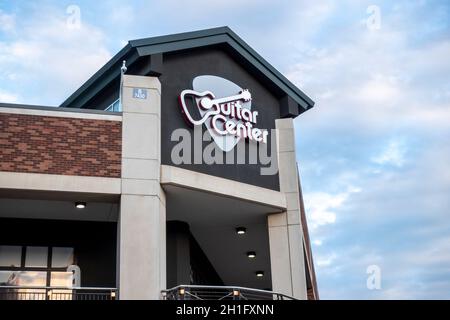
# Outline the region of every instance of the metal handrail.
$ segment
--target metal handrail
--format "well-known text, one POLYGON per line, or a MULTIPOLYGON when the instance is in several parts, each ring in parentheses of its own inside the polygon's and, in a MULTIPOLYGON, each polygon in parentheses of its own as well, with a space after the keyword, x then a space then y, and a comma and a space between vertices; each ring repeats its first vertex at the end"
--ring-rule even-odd
POLYGON ((73 287, 53 286, 21 286, 23 285, 17 286, 8 286, 0 285, 0 289, 38 289, 42 290, 46 289, 51 290, 88 290, 96 291, 94 290, 101 291, 116 291, 117 289, 118 288, 100 287, 73 287))
POLYGON ((286 299, 287 300, 296 300, 295 298, 282 293, 264 290, 260 289, 250 288, 238 286, 223 286, 201 285, 179 285, 172 288, 161 291, 163 299, 167 299, 167 295, 176 293, 177 294, 183 289, 185 290, 185 294, 199 300, 203 300, 199 295, 191 293, 190 291, 203 290, 218 290, 220 291, 215 293, 226 291, 230 292, 224 296, 223 296, 218 300, 228 297, 232 296, 233 292, 236 291, 239 293, 239 297, 246 299, 245 294, 261 294, 268 297, 271 296, 276 296, 280 300, 286 299))
POLYGON ((75 287, 53 286, 22 286, 0 285, 0 300, 116 300, 117 289, 108 287, 75 287))

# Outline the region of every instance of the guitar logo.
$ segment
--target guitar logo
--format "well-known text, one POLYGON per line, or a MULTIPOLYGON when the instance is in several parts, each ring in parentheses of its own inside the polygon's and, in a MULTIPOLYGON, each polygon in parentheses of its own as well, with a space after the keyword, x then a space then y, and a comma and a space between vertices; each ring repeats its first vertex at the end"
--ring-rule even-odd
POLYGON ((201 125, 207 121, 211 117, 220 113, 221 111, 221 106, 231 103, 232 107, 237 105, 237 102, 242 101, 246 102, 251 101, 251 95, 249 91, 245 89, 240 92, 239 94, 227 97, 219 98, 216 99, 214 94, 210 91, 198 92, 194 90, 187 89, 183 90, 180 96, 180 102, 182 109, 183 114, 184 114, 189 122, 194 125, 201 125), (209 110, 198 120, 194 120, 186 105, 186 96, 191 96, 199 99, 198 106, 204 110, 209 110))
POLYGON ((189 124, 195 126, 205 126, 218 146, 225 152, 230 151, 236 144, 242 138, 258 142, 267 143, 268 131, 254 127, 259 116, 258 111, 251 109, 252 95, 248 89, 242 89, 231 81, 215 76, 206 75, 196 77, 193 81, 193 89, 186 89, 182 91, 179 97, 179 101, 182 113, 189 124))

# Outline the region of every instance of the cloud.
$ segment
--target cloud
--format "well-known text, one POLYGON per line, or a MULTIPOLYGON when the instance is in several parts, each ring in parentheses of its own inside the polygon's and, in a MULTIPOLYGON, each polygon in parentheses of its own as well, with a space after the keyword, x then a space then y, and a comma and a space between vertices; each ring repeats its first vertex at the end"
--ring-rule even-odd
POLYGON ((3 91, 4 90, 0 90, 0 102, 9 103, 16 103, 19 99, 18 95, 3 91))
POLYGON ((306 116, 313 118, 304 125, 313 125, 318 129, 323 129, 321 124, 334 122, 333 129, 344 127, 370 134, 377 134, 393 127, 419 127, 425 130, 433 130, 445 127, 450 120, 449 86, 448 77, 450 66, 445 57, 450 51, 450 41, 436 41, 428 43, 420 48, 412 46, 407 42, 409 35, 385 27, 381 31, 371 32, 361 28, 354 30, 352 42, 346 42, 334 45, 305 49, 299 47, 299 61, 287 68, 287 76, 316 100, 316 107, 322 110, 306 116), (315 121, 316 117, 320 117, 328 121, 315 121))
POLYGON ((318 239, 314 239, 312 242, 315 246, 319 246, 322 245, 323 241, 322 243, 322 240, 318 239))
POLYGON ((316 265, 319 267, 327 267, 331 265, 336 258, 336 255, 334 254, 330 254, 324 257, 320 256, 319 255, 316 259, 316 265))
POLYGON ((111 12, 107 17, 111 22, 111 23, 122 26, 126 26, 130 24, 134 21, 134 17, 136 16, 136 11, 134 7, 129 4, 118 3, 114 3, 113 8, 115 9, 111 10, 111 12))
POLYGON ((401 141, 395 140, 391 140, 387 146, 382 152, 382 153, 372 158, 372 161, 378 164, 383 165, 390 164, 399 167, 403 166, 406 160, 405 157, 406 149, 404 143, 401 141))
POLYGON ((381 2, 382 28, 377 31, 369 31, 362 22, 366 7, 357 4, 346 11, 349 1, 344 1, 330 12, 313 31, 296 28, 292 19, 290 27, 300 33, 286 35, 297 60, 285 68, 288 77, 316 101, 316 107, 296 119, 299 166, 311 228, 312 243, 318 238, 321 245, 314 246, 321 297, 335 299, 449 298, 450 285, 446 280, 450 275, 449 249, 447 244, 450 225, 448 220, 450 184, 450 145, 450 104, 449 87, 450 62, 446 57, 450 51, 449 24, 436 26, 436 19, 424 17, 420 12, 450 11, 447 5, 397 3, 394 9, 388 2, 381 2), (379 265, 382 271, 382 290, 368 290, 366 268, 371 264, 379 265), (348 193, 350 186, 359 186, 359 192, 348 193), (420 24, 411 23, 420 16, 420 24))
MULTIPOLYGON (((400 168, 396 166, 383 168, 376 174, 367 169, 371 166, 369 153, 366 161, 362 161, 352 168, 354 175, 349 175, 336 172, 329 178, 335 185, 341 176, 349 176, 345 183, 351 186, 357 181, 360 187, 358 191, 350 194, 344 201, 335 201, 335 207, 331 210, 336 218, 333 223, 325 223, 311 230, 311 240, 320 239, 321 245, 315 246, 313 251, 316 257, 318 278, 322 298, 329 299, 353 298, 358 299, 416 299, 449 298, 449 286, 445 279, 450 278, 450 225, 448 221, 450 178, 450 170, 446 167, 450 160, 450 147, 442 148, 438 142, 423 149, 400 168), (382 276, 382 290, 369 290, 366 286, 367 275, 365 272, 368 265, 380 265, 382 276), (345 281, 345 290, 339 287, 345 281)), ((303 176, 303 186, 307 179, 303 176)), ((346 197, 335 197, 340 200, 346 197)))
POLYGON ((386 77, 382 75, 375 75, 362 86, 358 94, 358 99, 364 102, 368 101, 371 103, 375 102, 378 103, 388 103, 393 100, 398 98, 400 94, 400 89, 397 87, 396 78, 392 76, 390 77, 386 77))
POLYGON ((314 230, 319 227, 328 224, 332 224, 336 222, 336 210, 340 209, 349 197, 351 193, 357 192, 361 191, 357 188, 349 187, 348 191, 336 194, 331 194, 323 192, 319 192, 307 193, 304 194, 305 205, 306 211, 308 215, 308 219, 310 228, 314 230))
POLYGON ((41 9, 38 16, 32 16, 16 28, 16 35, 13 39, 0 41, 0 64, 3 70, 0 76, 8 80, 9 91, 22 91, 20 102, 36 104, 58 104, 85 81, 106 62, 111 56, 106 46, 106 37, 102 31, 82 20, 79 28, 71 28, 68 23, 68 16, 64 13, 51 8, 41 9))
POLYGON ((388 261, 382 270, 382 282, 386 283, 386 288, 376 293, 379 299, 448 299, 449 297, 447 280, 450 275, 450 239, 448 236, 429 238, 422 244, 418 244, 414 250, 401 252, 393 254, 388 254, 388 261))
POLYGON ((16 19, 15 15, 11 14, 8 14, 4 12, 0 9, 0 31, 5 32, 11 32, 15 30, 16 19))

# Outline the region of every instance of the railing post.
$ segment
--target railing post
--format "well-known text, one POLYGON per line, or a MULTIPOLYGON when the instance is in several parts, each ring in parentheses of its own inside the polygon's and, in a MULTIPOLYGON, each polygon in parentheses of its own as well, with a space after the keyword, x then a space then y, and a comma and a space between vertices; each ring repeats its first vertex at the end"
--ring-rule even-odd
POLYGON ((185 288, 181 287, 182 288, 179 288, 178 292, 179 300, 185 300, 185 288))

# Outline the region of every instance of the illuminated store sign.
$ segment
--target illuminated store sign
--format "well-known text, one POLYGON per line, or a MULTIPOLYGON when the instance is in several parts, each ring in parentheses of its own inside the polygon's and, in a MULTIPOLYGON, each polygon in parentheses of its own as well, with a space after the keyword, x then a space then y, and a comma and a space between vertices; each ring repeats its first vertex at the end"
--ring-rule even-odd
POLYGON ((184 115, 187 121, 191 124, 197 126, 204 124, 219 147, 224 151, 230 151, 241 138, 247 138, 252 141, 258 142, 267 143, 268 130, 262 129, 255 127, 259 115, 257 111, 251 111, 251 104, 252 99, 251 94, 247 89, 242 89, 231 81, 215 76, 205 75, 197 77, 193 80, 193 89, 187 89, 182 91, 180 97, 180 104, 184 115), (189 111, 187 101, 189 98, 193 98, 200 114, 200 118, 195 120, 193 116, 194 112, 189 111))

